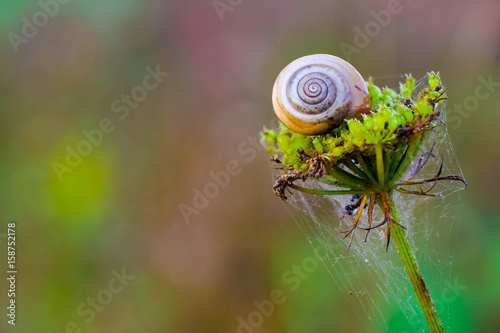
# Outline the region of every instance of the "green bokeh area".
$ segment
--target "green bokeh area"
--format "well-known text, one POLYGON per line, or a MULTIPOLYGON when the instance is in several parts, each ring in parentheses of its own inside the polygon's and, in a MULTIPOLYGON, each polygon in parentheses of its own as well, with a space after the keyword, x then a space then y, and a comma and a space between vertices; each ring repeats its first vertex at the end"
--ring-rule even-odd
MULTIPOLYGON (((500 143, 500 39, 499 6, 496 1, 400 1, 401 12, 380 18, 388 10, 390 1, 241 1, 220 1, 228 7, 217 7, 213 1, 111 1, 40 1, 58 10, 28 38, 14 48, 12 35, 22 36, 26 20, 31 21, 44 10, 38 1, 3 1, 0 5, 0 267, 0 332, 238 332, 238 318, 246 318, 276 290, 280 290, 284 299, 251 332, 374 332, 366 312, 356 312, 320 261, 284 205, 272 193, 271 165, 259 139, 263 124, 269 127, 275 118, 270 98, 273 82, 283 67, 300 56, 317 53, 335 54, 351 62, 366 79, 371 76, 376 85, 395 88, 405 72, 419 78, 429 71, 437 71, 447 89, 448 130, 469 189, 445 199, 444 206, 426 209, 427 223, 439 236, 439 244, 422 247, 416 255, 432 256, 434 251, 445 251, 451 264, 443 275, 462 286, 456 294, 443 294, 442 283, 428 286, 436 299, 448 301, 442 317, 448 332, 496 332, 500 326, 500 260, 499 255, 500 143), (16 221, 16 326, 8 325, 7 224, 16 221), (314 263, 306 278, 294 279, 293 266, 314 263), (453 221, 438 217, 449 213, 453 221)), ((397 306, 387 305, 382 293, 372 296, 381 305, 388 332, 415 332, 397 306)), ((424 276, 438 276, 437 266, 423 259, 420 264, 424 276)), ((361 276, 372 284, 374 276, 361 276)))

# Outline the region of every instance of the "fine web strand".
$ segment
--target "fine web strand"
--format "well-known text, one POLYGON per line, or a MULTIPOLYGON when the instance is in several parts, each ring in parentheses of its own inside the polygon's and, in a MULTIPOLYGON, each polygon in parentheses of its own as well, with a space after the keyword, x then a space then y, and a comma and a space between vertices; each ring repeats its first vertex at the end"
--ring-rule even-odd
MULTIPOLYGON (((337 286, 344 293, 346 303, 352 307, 357 317, 364 320, 371 331, 390 331, 388 315, 399 308, 415 331, 422 331, 428 326, 393 242, 389 248, 389 252, 385 251, 386 240, 385 229, 380 228, 371 231, 366 243, 364 242, 366 231, 356 229, 351 249, 347 253, 348 239, 338 231, 347 229, 353 221, 353 215, 341 218, 343 206, 349 202, 350 196, 322 196, 293 191, 288 200, 288 207, 298 209, 300 213, 292 212, 297 224, 322 260, 337 286)), ((457 222, 455 217, 461 206, 452 198, 434 198, 396 193, 394 200, 402 222, 407 229, 408 240, 415 254, 424 278, 430 291, 439 314, 446 328, 449 317, 449 307, 442 293, 454 279, 452 272, 453 257, 450 250, 456 240, 457 222)), ((375 224, 384 220, 381 211, 376 207, 373 218, 375 224)), ((318 188, 332 188, 309 180, 307 186, 318 188)), ((367 227, 366 209, 362 214, 360 227, 367 227)))

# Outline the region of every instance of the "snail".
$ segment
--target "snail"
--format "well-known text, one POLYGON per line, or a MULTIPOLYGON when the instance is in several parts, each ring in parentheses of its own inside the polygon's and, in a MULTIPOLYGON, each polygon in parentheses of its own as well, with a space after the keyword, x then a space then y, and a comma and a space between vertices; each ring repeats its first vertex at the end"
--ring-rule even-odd
POLYGON ((272 97, 273 107, 278 118, 291 130, 298 133, 308 135, 326 134, 339 125, 343 120, 359 116, 364 113, 369 113, 371 109, 368 91, 362 77, 354 67, 342 59, 335 56, 324 54, 318 54, 302 57, 295 60, 283 69, 276 80, 273 89, 272 97))

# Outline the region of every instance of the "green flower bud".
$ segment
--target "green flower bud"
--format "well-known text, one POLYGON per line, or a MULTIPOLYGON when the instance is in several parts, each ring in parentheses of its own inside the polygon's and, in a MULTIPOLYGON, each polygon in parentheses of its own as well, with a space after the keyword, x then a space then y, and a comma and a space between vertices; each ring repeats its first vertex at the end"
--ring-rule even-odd
POLYGON ((312 147, 310 143, 307 139, 302 136, 296 136, 292 138, 291 143, 291 144, 295 150, 300 149, 308 150, 307 149, 312 147))
POLYGON ((394 90, 387 87, 385 89, 384 87, 383 95, 391 97, 392 99, 396 99, 398 98, 398 94, 394 90))
POLYGON ((367 130, 370 130, 374 128, 374 125, 372 117, 366 116, 365 118, 364 116, 363 123, 364 125, 367 130))
POLYGON ((320 141, 319 139, 315 139, 313 142, 314 148, 319 154, 322 154, 324 150, 323 151, 323 146, 320 141))
POLYGON ((370 84, 368 87, 368 91, 370 96, 371 103, 372 105, 379 104, 382 99, 382 92, 380 88, 376 86, 370 84))
POLYGON ((299 162, 299 157, 297 153, 293 154, 287 154, 286 158, 287 164, 291 165, 295 164, 299 162))
POLYGON ((407 77, 406 82, 406 86, 410 92, 410 93, 413 92, 413 91, 415 87, 415 83, 414 79, 410 73, 407 77))
POLYGON ((348 123, 349 130, 355 135, 361 135, 363 132, 363 124, 357 120, 349 120, 348 123))
POLYGON ((430 106, 425 98, 419 98, 417 101, 417 106, 416 104, 417 112, 425 118, 433 110, 431 104, 430 106))
POLYGON ((401 83, 399 85, 401 94, 405 97, 407 98, 411 98, 411 92, 407 86, 405 84, 401 83))
POLYGON ((404 117, 406 118, 407 122, 410 122, 414 120, 414 116, 412 112, 410 112, 412 111, 408 109, 404 111, 404 117))
POLYGON ((269 129, 265 129, 263 135, 263 141, 270 144, 275 144, 277 143, 277 139, 279 135, 279 133, 269 129))
POLYGON ((401 117, 399 115, 395 115, 389 119, 388 124, 388 129, 391 131, 395 131, 399 125, 399 121, 397 117, 401 117))
POLYGON ((333 149, 331 153, 332 153, 333 156, 339 158, 337 157, 341 157, 344 153, 344 147, 337 147, 333 149))
POLYGON ((432 73, 429 73, 429 85, 433 88, 434 88, 438 87, 440 83, 440 79, 438 75, 437 76, 434 72, 430 72, 432 73))
POLYGON ((287 151, 289 148, 290 142, 290 138, 288 135, 288 133, 284 132, 286 133, 282 133, 279 135, 277 140, 279 148, 283 152, 287 151))
MULTIPOLYGON (((378 131, 383 131, 385 128, 386 121, 386 117, 379 116, 375 116, 373 120, 374 125, 374 129, 378 131)), ((382 108, 381 107, 381 112, 376 115, 378 115, 382 112, 382 108)))
POLYGON ((274 147, 272 146, 267 146, 266 148, 266 152, 271 155, 275 154, 276 151, 274 147))
POLYGON ((349 141, 343 146, 345 147, 345 151, 348 153, 350 153, 354 151, 355 149, 355 145, 350 141, 349 141))

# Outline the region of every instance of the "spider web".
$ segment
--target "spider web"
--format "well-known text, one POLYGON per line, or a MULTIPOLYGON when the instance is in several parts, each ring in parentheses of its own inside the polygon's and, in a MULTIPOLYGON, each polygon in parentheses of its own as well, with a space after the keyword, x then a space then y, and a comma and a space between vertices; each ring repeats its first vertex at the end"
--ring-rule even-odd
MULTIPOLYGON (((353 318, 359 318, 369 332, 395 332, 389 316, 398 312, 403 314, 408 323, 402 325, 406 331, 425 332, 429 330, 423 313, 393 242, 386 253, 386 227, 372 230, 365 243, 366 230, 356 229, 351 249, 347 252, 349 238, 338 232, 347 229, 353 221, 355 215, 342 217, 344 213, 344 206, 350 202, 351 196, 331 196, 313 195, 292 190, 292 194, 288 194, 287 205, 298 225, 319 256, 338 287, 344 293, 346 302, 354 311, 353 318)), ((455 280, 452 271, 453 249, 457 241, 458 219, 460 204, 456 195, 451 198, 449 196, 465 187, 460 181, 438 181, 430 193, 440 193, 439 197, 431 197, 395 192, 394 201, 402 224, 407 228, 406 234, 444 327, 448 332, 450 323, 450 300, 444 296, 443 290, 449 290, 450 282, 455 280)), ((446 127, 443 122, 437 122, 435 129, 430 132, 419 153, 403 178, 411 176, 411 171, 424 161, 424 165, 413 179, 423 179, 435 177, 443 160, 442 176, 451 174, 463 177, 454 152, 446 127)), ((296 183, 306 187, 322 189, 336 189, 310 179, 304 183, 296 183)), ((373 226, 383 221, 383 214, 376 204, 373 219, 373 226)), ((418 92, 426 86, 428 79, 424 77, 418 81, 414 91, 418 92)), ((417 190, 430 188, 433 183, 419 185, 407 186, 406 189, 417 190)), ((367 209, 362 214, 360 226, 367 227, 367 209)), ((439 118, 444 121, 446 117, 446 106, 442 103, 439 118)))

